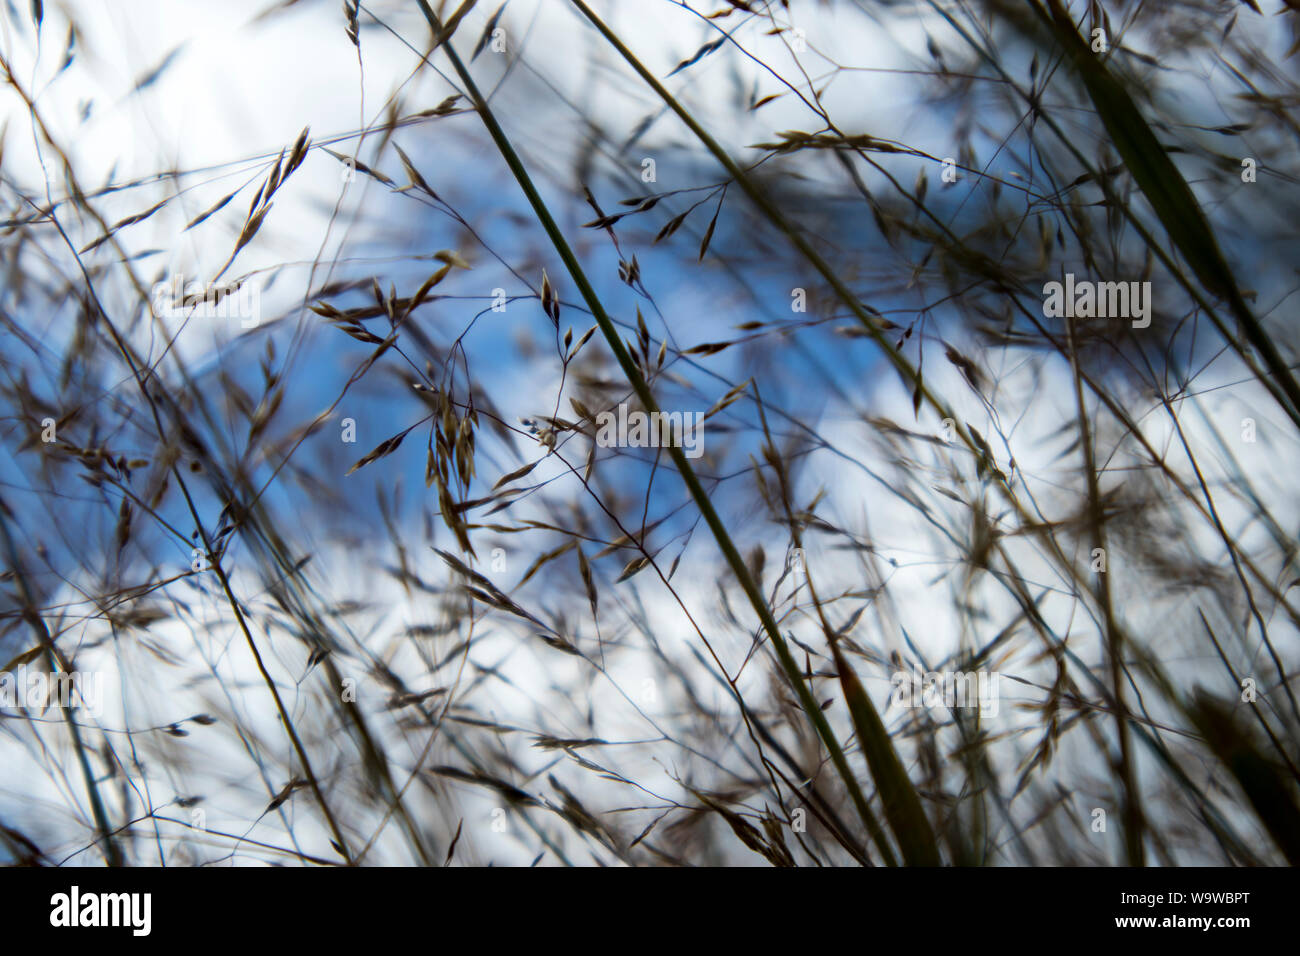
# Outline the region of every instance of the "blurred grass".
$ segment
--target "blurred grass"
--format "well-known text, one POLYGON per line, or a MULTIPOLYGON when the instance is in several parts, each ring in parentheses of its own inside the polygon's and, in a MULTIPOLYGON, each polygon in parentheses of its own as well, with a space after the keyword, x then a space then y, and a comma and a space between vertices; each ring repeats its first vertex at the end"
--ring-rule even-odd
MULTIPOLYGON (((1293 240, 1268 249, 1264 215, 1300 222, 1299 173, 1274 151, 1258 196, 1233 192, 1235 151, 1285 143, 1300 92, 1274 51, 1221 6, 1087 4, 1094 24, 1124 23, 1107 56, 1093 55, 1062 0, 927 5, 730 3, 708 13, 664 5, 704 38, 668 73, 584 0, 564 4, 565 28, 592 42, 589 68, 629 111, 588 115, 552 82, 514 7, 418 3, 267 14, 333 16, 364 68, 378 36, 398 37, 418 67, 370 126, 271 152, 234 193, 204 170, 90 189, 7 58, 8 93, 30 115, 34 144, 60 173, 42 185, 5 171, 4 419, 13 448, 16 544, 5 560, 11 669, 40 653, 112 663, 127 697, 120 727, 65 709, 61 726, 24 707, 3 716, 10 743, 59 780, 70 749, 92 812, 69 787, 32 819, 0 819, 0 837, 15 861, 202 862, 211 858, 431 865, 491 861, 671 865, 1274 864, 1300 857, 1300 720, 1290 683, 1299 626, 1294 509, 1284 471, 1300 436, 1265 415, 1268 394, 1300 426, 1285 294, 1293 240), (228 344, 211 371, 195 372, 174 347, 188 332, 153 312, 140 236, 213 235, 225 271, 281 241, 276 220, 316 163, 331 171, 350 154, 354 176, 451 246, 404 234, 373 201, 330 211, 371 227, 405 272, 321 239, 296 308, 228 344), (687 492, 659 477, 660 455, 595 443, 595 415, 626 401, 642 410, 711 408, 705 456, 667 450, 687 492), (1065 271, 1154 282, 1160 311, 1149 330, 1045 316, 1040 289, 1065 271), (950 707, 877 706, 876 687, 898 674, 990 668, 1011 688, 996 719, 950 707), (907 68, 839 62, 817 25, 919 27, 923 50, 882 31, 907 68), (908 84, 947 143, 916 116, 865 131, 838 88, 868 101, 884 80, 908 84), (1171 107, 1205 61, 1245 80, 1226 123, 1171 107), (413 144, 461 136, 524 191, 531 221, 509 196, 413 144), (355 453, 331 434, 354 389, 380 398, 386 434, 355 453), (690 293, 737 315, 727 340, 703 340, 681 308, 690 293), (1262 289, 1242 290, 1224 251, 1258 238, 1262 289), (343 367, 336 397, 319 410, 312 342, 343 367), (642 178, 642 153, 689 158, 664 187, 642 178), (206 805, 232 807, 242 826, 206 827, 175 816, 206 805), (515 363, 488 363, 470 340, 480 319, 495 352, 519 347, 515 363), (1096 810, 1119 807, 1117 841, 1093 828, 1096 810), (201 544, 215 574, 171 567, 201 544), (1207 38, 1158 63, 1164 36, 1207 38), (804 115, 806 129, 776 129, 775 103, 804 115), (193 189, 208 213, 166 221, 193 189), (502 62, 484 56, 499 26, 510 36, 502 62), (30 327, 45 312, 67 319, 56 335, 30 327), (1245 341, 1229 333, 1212 299, 1224 300, 1245 341), (58 421, 56 441, 32 437, 45 417, 58 421), (509 287, 510 312, 496 313, 497 281, 509 287), (1152 214, 1190 276, 1145 221, 1152 214), (788 304, 786 288, 805 291, 807 313, 788 304), (321 539, 351 559, 340 574, 321 539), (1233 202, 1260 213, 1243 228, 1233 202), (422 463, 423 490, 402 493, 422 463)), ((266 271, 282 284, 300 281, 289 261, 266 271)))

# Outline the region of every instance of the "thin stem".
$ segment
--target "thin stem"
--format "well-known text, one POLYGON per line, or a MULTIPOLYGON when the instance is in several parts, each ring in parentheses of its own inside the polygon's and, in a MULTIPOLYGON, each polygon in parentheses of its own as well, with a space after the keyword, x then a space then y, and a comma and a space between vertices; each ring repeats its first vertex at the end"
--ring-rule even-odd
MULTIPOLYGON (((19 598, 23 606, 23 615, 32 627, 40 642, 46 664, 51 674, 57 673, 60 667, 71 676, 73 672, 69 663, 58 650, 43 619, 39 613, 28 589, 8 520, 9 506, 0 500, 0 526, 19 598)), ((86 755, 78 724, 73 714, 70 701, 65 701, 60 708, 69 730, 90 801, 95 822, 103 840, 106 862, 111 867, 123 866, 123 862, 119 847, 112 837, 104 805, 86 755)))
MULTIPOLYGON (((896 856, 849 767, 843 751, 801 673, 762 594, 681 447, 670 445, 668 450, 691 495, 714 536, 724 556, 768 634, 779 661, 808 716, 822 740, 874 842, 888 865, 897 866, 896 856)), ((539 221, 578 288, 620 366, 647 412, 656 414, 659 410, 647 382, 626 350, 615 327, 519 157, 447 37, 437 17, 424 0, 416 0, 454 68, 501 155, 518 182, 539 221)))

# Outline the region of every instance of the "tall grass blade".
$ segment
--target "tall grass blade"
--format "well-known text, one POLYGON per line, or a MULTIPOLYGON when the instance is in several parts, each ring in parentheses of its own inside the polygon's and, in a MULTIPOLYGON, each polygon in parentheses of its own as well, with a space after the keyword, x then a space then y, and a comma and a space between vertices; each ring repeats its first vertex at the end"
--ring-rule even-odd
POLYGON ((837 670, 859 742, 884 807, 884 814, 898 844, 905 862, 908 866, 939 866, 941 862, 937 840, 919 797, 894 747, 889 734, 863 687, 836 644, 831 644, 837 670))

